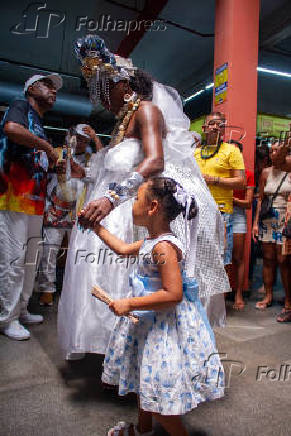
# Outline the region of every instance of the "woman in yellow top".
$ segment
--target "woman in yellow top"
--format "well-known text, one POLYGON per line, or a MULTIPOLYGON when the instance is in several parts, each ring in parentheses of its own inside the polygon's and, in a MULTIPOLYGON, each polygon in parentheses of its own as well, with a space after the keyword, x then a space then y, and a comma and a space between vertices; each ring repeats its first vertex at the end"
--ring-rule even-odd
POLYGON ((244 163, 242 155, 238 148, 233 145, 222 141, 220 137, 224 134, 225 118, 223 114, 219 112, 213 112, 206 117, 206 122, 203 128, 206 135, 207 144, 198 149, 196 149, 194 155, 203 176, 223 216, 226 227, 226 245, 224 255, 224 261, 225 265, 231 264, 232 260, 232 250, 233 240, 232 225, 233 203, 233 189, 243 189, 245 184, 244 169, 244 163))

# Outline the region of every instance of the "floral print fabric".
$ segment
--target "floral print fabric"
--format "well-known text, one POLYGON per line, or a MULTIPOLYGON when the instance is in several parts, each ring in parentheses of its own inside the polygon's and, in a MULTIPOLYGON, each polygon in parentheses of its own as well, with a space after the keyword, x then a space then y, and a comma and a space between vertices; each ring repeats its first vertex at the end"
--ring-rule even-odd
MULTIPOLYGON (((183 300, 175 308, 152 312, 146 316, 141 315, 138 323, 134 324, 126 317, 118 318, 107 348, 102 379, 105 383, 119 385, 119 395, 125 395, 130 392, 139 394, 141 409, 166 415, 179 415, 184 414, 194 408, 201 402, 211 400, 222 397, 224 393, 224 373, 215 344, 214 336, 206 316, 205 311, 198 297, 198 285, 183 277, 183 300)), ((148 267, 148 261, 141 266, 134 276, 132 292, 134 296, 141 295, 141 288, 144 287, 144 295, 161 288, 161 281, 158 281, 152 264, 148 267)), ((145 252, 145 244, 152 250, 155 244, 161 240, 168 240, 180 248, 180 244, 174 236, 169 235, 158 240, 146 240, 140 252, 145 252)))

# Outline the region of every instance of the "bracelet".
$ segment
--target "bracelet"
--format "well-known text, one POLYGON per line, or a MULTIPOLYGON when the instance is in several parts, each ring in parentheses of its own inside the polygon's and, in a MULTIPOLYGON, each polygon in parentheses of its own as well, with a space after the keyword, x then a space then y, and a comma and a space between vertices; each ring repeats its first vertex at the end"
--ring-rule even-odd
POLYGON ((214 177, 213 180, 213 184, 215 185, 219 185, 219 177, 214 177))
POLYGON ((110 201, 113 206, 114 206, 115 203, 119 201, 120 197, 119 196, 116 192, 116 191, 109 190, 104 196, 106 198, 110 201))
POLYGON ((116 206, 131 198, 136 195, 136 193, 140 185, 144 182, 144 178, 141 174, 137 172, 131 173, 129 178, 120 183, 110 183, 109 190, 105 193, 104 197, 109 199, 113 206, 116 206))

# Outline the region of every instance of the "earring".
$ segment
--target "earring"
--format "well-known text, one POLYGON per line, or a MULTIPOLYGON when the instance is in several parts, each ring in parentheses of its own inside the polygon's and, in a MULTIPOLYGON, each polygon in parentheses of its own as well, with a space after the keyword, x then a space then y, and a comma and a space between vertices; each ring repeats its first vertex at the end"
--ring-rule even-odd
POLYGON ((131 99, 131 95, 127 93, 126 93, 123 98, 125 103, 128 103, 131 99))

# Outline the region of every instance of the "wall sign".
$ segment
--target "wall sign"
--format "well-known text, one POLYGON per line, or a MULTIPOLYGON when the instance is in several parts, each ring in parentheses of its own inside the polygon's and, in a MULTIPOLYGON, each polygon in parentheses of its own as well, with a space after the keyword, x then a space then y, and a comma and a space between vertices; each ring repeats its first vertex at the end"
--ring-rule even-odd
POLYGON ((215 80, 214 84, 215 86, 215 104, 220 104, 226 101, 227 96, 228 80, 228 63, 224 63, 223 65, 215 69, 215 80))

